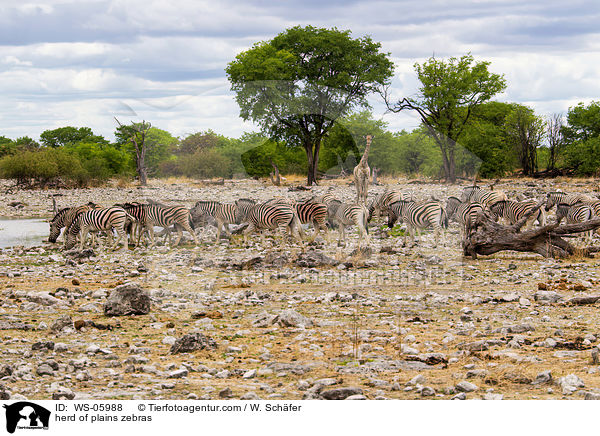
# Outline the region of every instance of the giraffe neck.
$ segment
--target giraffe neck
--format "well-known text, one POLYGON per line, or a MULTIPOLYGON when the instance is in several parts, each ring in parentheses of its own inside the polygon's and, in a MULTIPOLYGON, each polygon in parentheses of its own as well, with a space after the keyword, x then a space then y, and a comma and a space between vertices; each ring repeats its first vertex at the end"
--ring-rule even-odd
POLYGON ((363 155, 360 162, 360 166, 365 167, 369 166, 368 165, 368 156, 372 138, 371 135, 367 135, 366 140, 366 147, 363 155))

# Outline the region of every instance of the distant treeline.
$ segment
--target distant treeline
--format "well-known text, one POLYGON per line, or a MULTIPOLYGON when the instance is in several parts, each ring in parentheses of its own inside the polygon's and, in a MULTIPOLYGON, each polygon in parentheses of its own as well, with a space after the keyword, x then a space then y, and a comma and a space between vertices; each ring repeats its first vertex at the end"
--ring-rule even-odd
MULTIPOLYGON (((514 103, 488 102, 477 107, 461 135, 455 155, 457 174, 469 177, 476 172, 483 178, 500 177, 517 173, 543 172, 584 176, 594 176, 600 173, 600 103, 580 104, 570 109, 565 116, 555 115, 546 119, 537 115, 529 108, 514 103)), ((67 127, 43 131, 38 141, 24 137, 13 140, 0 135, 0 177, 15 180, 21 184, 83 186, 101 183, 113 177, 133 178, 136 173, 136 159, 134 147, 117 129, 115 143, 93 133, 91 127, 67 127)), ((238 138, 229 138, 211 131, 195 133, 183 138, 175 138, 167 131, 152 127, 146 134, 146 166, 151 177, 185 176, 195 178, 267 177, 275 164, 282 174, 303 174, 307 166, 306 152, 298 145, 271 140, 257 133, 247 133, 238 138)), ((370 112, 364 111, 338 120, 322 143, 318 168, 320 173, 339 174, 344 170, 349 175, 362 154, 367 133, 374 136, 369 157, 370 168, 379 168, 379 175, 420 175, 433 178, 442 178, 442 155, 424 127, 408 132, 391 132, 385 122, 374 119, 370 112)))

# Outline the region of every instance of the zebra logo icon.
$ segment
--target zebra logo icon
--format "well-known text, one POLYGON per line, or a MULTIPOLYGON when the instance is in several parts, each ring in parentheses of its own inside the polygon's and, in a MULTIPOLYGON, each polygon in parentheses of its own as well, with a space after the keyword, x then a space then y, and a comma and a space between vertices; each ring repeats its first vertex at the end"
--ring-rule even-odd
POLYGON ((14 403, 11 405, 4 405, 6 417, 6 428, 9 433, 14 433, 16 429, 48 429, 51 412, 43 407, 33 403, 24 401, 14 403))

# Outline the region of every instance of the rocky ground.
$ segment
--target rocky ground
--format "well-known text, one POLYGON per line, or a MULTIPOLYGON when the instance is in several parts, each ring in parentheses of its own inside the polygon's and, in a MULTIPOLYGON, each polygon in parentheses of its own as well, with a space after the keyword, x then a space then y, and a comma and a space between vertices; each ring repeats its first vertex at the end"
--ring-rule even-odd
MULTIPOLYGON (((268 237, 268 247, 260 247, 258 236, 245 248, 239 236, 214 244, 215 229, 201 229, 199 247, 187 241, 179 247, 135 248, 121 254, 96 247, 80 252, 62 253, 59 244, 0 251, 0 398, 187 399, 525 399, 600 399, 599 320, 599 262, 594 259, 575 258, 559 261, 532 255, 507 252, 474 261, 462 258, 456 225, 452 226, 436 248, 431 233, 422 234, 416 247, 402 248, 402 239, 387 234, 381 222, 371 224, 371 253, 357 253, 355 232, 344 248, 317 238, 317 244, 303 247, 268 237), (130 305, 114 300, 122 294, 134 298, 130 305)), ((299 199, 313 194, 253 181, 227 181, 225 186, 154 182, 150 188, 114 187, 79 190, 19 191, 0 195, 0 216, 51 216, 50 195, 57 194, 58 207, 90 201, 108 205, 118 201, 152 199, 191 206, 199 199, 230 201, 242 197, 264 199, 283 194, 299 199)), ((506 181, 497 185, 511 196, 537 196, 558 187, 572 191, 594 191, 591 181, 565 182, 506 181)), ((461 186, 403 181, 395 186, 420 198, 443 198, 460 193, 461 186)), ((352 199, 354 189, 343 180, 316 187, 317 194, 331 190, 341 198, 352 199)), ((372 194, 385 188, 380 186, 371 189, 372 194)))

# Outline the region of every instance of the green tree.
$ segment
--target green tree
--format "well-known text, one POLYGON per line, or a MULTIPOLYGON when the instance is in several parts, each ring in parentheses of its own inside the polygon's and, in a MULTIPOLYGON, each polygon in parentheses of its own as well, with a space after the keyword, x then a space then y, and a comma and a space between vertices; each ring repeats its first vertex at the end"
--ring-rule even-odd
POLYGON ((540 147, 545 136, 546 125, 543 119, 535 115, 533 110, 520 105, 516 105, 514 110, 506 117, 505 124, 506 133, 510 143, 514 148, 518 157, 524 175, 531 176, 538 170, 537 151, 538 147, 540 147))
POLYGON ((569 108, 567 115, 567 126, 562 130, 567 143, 564 148, 565 164, 579 175, 589 176, 598 174, 600 167, 600 102, 594 101, 586 106, 581 102, 576 107, 569 108))
POLYGON ((216 147, 219 144, 221 137, 211 130, 204 132, 199 132, 192 134, 181 140, 176 149, 176 154, 192 154, 201 149, 207 149, 216 147))
POLYGON ((52 148, 55 148, 79 142, 85 140, 89 142, 107 144, 110 142, 101 136, 94 134, 91 128, 87 127, 76 128, 76 127, 67 126, 51 130, 44 131, 40 136, 41 141, 44 146, 52 148))
POLYGON ((504 77, 497 74, 493 74, 488 71, 489 62, 480 62, 474 63, 474 58, 469 54, 463 56, 459 59, 452 57, 446 61, 431 57, 422 64, 415 63, 416 73, 422 85, 419 89, 419 94, 414 98, 405 98, 392 105, 389 101, 388 89, 384 87, 381 91, 389 111, 398 112, 405 110, 414 110, 419 114, 421 121, 426 127, 429 133, 434 139, 442 154, 444 173, 446 180, 452 182, 456 181, 456 169, 455 156, 456 146, 475 107, 489 100, 495 95, 505 89, 506 85, 504 77))
POLYGON ((569 108, 567 115, 567 125, 564 130, 564 133, 567 140, 572 141, 582 141, 600 136, 600 101, 593 101, 586 107, 583 102, 574 107, 569 108))
POLYGON ((516 105, 508 103, 490 101, 473 108, 472 114, 461 136, 460 144, 479 159, 481 164, 478 169, 478 175, 485 178, 496 177, 501 177, 515 169, 520 164, 516 158, 514 149, 508 138, 505 126, 507 116, 515 110, 516 105))
POLYGON ((226 72, 240 108, 240 116, 245 120, 252 120, 257 123, 265 134, 292 146, 301 145, 305 150, 308 167, 307 184, 316 183, 320 148, 323 139, 337 119, 351 112, 354 107, 369 107, 365 97, 379 87, 388 85, 393 73, 393 63, 388 59, 389 54, 379 52, 380 45, 367 36, 356 39, 351 38, 350 31, 298 26, 289 29, 269 41, 257 43, 250 49, 241 53, 228 65, 226 72))

